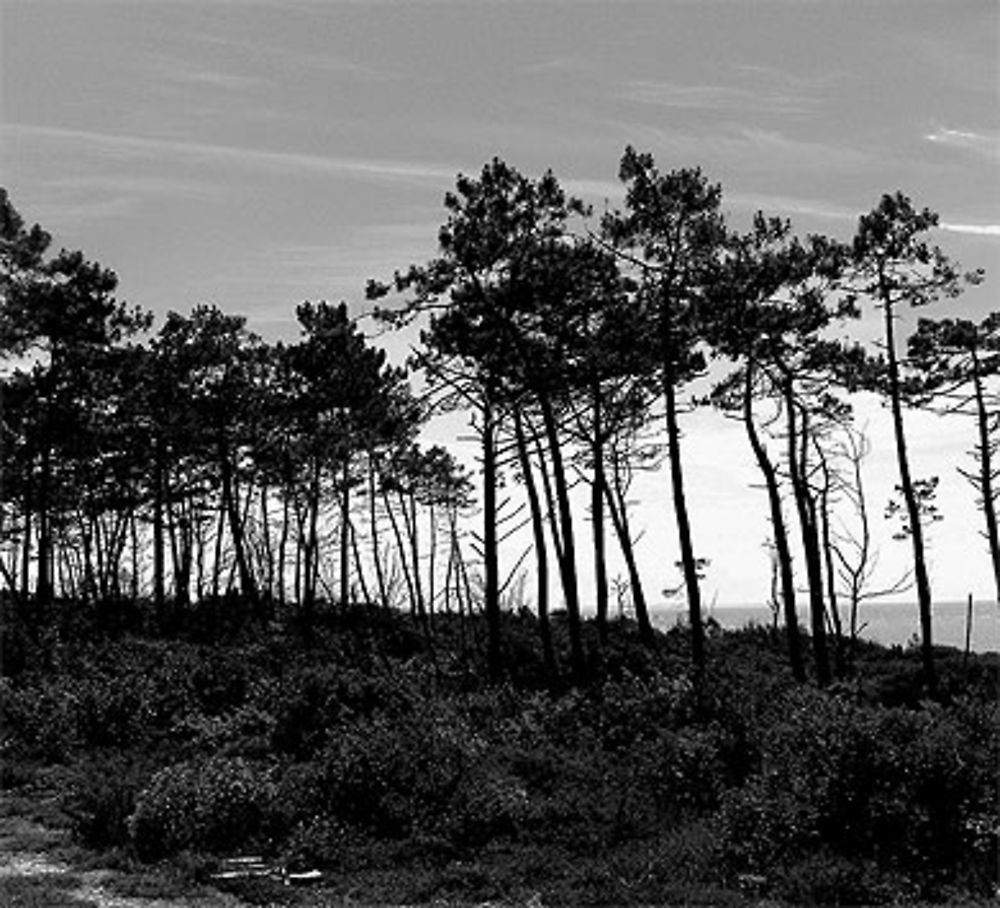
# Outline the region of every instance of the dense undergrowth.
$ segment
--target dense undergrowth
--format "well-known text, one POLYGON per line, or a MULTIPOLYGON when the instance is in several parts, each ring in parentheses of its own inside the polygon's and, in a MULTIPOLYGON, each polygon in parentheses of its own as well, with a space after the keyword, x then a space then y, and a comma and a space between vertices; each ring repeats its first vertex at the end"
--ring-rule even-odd
POLYGON ((590 637, 590 685, 579 689, 547 680, 531 615, 505 616, 506 683, 487 684, 479 619, 438 618, 432 633, 406 616, 359 608, 329 609, 305 642, 293 627, 246 627, 234 602, 197 614, 169 638, 141 634, 141 610, 131 606, 102 616, 64 609, 40 631, 7 612, 4 629, 4 678, 0 680, 1 782, 7 790, 56 781, 79 842, 145 863, 167 860, 205 871, 221 856, 254 851, 290 869, 321 868, 355 897, 378 899, 541 899, 544 904, 742 903, 760 895, 796 903, 869 904, 989 897, 997 887, 999 726, 997 658, 939 650, 940 692, 934 702, 923 697, 918 652, 863 645, 851 676, 824 691, 794 683, 785 665, 781 636, 765 628, 710 633, 707 688, 699 698, 689 682, 684 630, 658 634, 655 653, 642 646, 628 621, 614 625, 605 645, 590 637))

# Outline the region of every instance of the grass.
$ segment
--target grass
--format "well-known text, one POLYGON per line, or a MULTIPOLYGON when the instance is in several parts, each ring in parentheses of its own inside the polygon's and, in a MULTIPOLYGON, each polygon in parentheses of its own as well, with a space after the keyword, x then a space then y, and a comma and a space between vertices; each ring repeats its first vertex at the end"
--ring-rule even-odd
POLYGON ((83 883, 83 878, 75 874, 45 873, 20 876, 0 877, 0 903, 7 908, 99 908, 98 902, 80 896, 79 891, 83 883))

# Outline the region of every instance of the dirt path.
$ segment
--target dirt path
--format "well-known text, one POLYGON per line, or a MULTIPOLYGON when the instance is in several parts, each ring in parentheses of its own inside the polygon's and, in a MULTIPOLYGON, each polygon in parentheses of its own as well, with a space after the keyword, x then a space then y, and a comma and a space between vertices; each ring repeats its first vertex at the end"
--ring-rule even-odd
POLYGON ((57 857, 57 852, 67 844, 67 834, 21 816, 7 816, 0 819, 0 903, 7 908, 134 908, 243 908, 243 903, 228 894, 214 892, 164 897, 148 897, 118 894, 115 889, 127 876, 124 872, 107 869, 78 869, 57 857))

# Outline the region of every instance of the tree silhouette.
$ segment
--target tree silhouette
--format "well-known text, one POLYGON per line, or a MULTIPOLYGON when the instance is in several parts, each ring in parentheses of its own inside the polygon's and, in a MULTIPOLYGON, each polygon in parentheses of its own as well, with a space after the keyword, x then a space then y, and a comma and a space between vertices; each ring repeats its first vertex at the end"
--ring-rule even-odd
MULTIPOLYGON (((825 620, 824 554, 828 581, 830 551, 823 534, 824 486, 813 479, 824 463, 820 440, 824 422, 843 420, 849 414, 829 391, 836 376, 857 367, 858 350, 824 339, 824 332, 837 317, 854 314, 850 301, 833 306, 827 298, 844 266, 847 250, 824 237, 812 237, 805 243, 791 236, 789 223, 757 214, 751 233, 735 238, 718 282, 711 292, 717 299, 707 322, 707 335, 718 351, 742 363, 738 371, 718 385, 712 397, 723 408, 739 414, 764 481, 774 538, 774 550, 793 674, 804 681, 805 670, 800 651, 792 557, 782 503, 780 463, 771 456, 766 443, 766 429, 782 423, 786 453, 783 469, 790 485, 799 526, 807 578, 814 657, 819 683, 830 682, 825 620), (760 399, 771 399, 773 410, 761 427, 754 407, 760 399), (820 464, 810 466, 811 452, 818 453, 820 464)), ((830 602, 834 626, 839 626, 835 600, 830 602)))
POLYGON ((249 495, 251 461, 250 452, 254 442, 262 392, 264 349, 260 339, 246 329, 244 317, 225 314, 214 306, 201 305, 187 317, 171 312, 159 333, 157 347, 177 371, 175 377, 185 405, 202 430, 198 455, 211 464, 219 492, 216 552, 213 562, 213 594, 220 595, 223 569, 223 540, 227 532, 230 540, 241 592, 254 609, 260 606, 256 576, 248 544, 244 504, 249 495))
POLYGON ((637 348, 647 351, 650 374, 657 374, 665 405, 668 459, 673 494, 674 516, 679 538, 682 570, 687 593, 694 674, 700 690, 705 668, 705 649, 698 564, 691 531, 682 465, 678 389, 704 367, 704 357, 698 348, 699 330, 698 313, 718 265, 726 234, 721 209, 721 190, 696 169, 686 169, 660 174, 650 154, 641 154, 629 146, 622 157, 619 175, 626 188, 625 209, 605 216, 602 231, 635 276, 634 303, 643 316, 645 330, 636 338, 637 348))
POLYGON ((927 566, 918 488, 912 476, 903 415, 904 391, 896 332, 899 306, 921 307, 941 298, 956 298, 966 285, 980 281, 981 273, 962 274, 957 266, 939 248, 928 243, 925 235, 938 224, 938 215, 926 208, 918 210, 906 196, 899 192, 884 195, 876 207, 860 218, 853 242, 853 259, 856 289, 882 311, 884 329, 883 340, 886 360, 885 379, 879 386, 890 402, 901 493, 913 552, 914 572, 918 601, 923 669, 929 689, 937 687, 933 648, 932 594, 927 566))
POLYGON ((1000 495, 1000 469, 996 461, 1000 440, 1000 390, 996 386, 996 378, 1000 373, 1000 313, 993 312, 978 323, 964 319, 919 320, 917 330, 908 340, 908 359, 913 372, 907 385, 908 396, 923 400, 936 399, 941 401, 946 412, 969 415, 975 419, 977 439, 973 453, 977 469, 973 472, 960 469, 960 473, 976 488, 985 522, 985 533, 993 569, 996 598, 1000 604, 1000 534, 995 506, 1000 495))
MULTIPOLYGON (((489 634, 488 655, 491 677, 501 676, 500 624, 499 517, 500 430, 519 396, 527 393, 539 408, 551 458, 562 536, 559 563, 571 632, 574 673, 581 680, 584 672, 572 520, 552 389, 557 363, 547 355, 541 336, 532 336, 526 326, 537 323, 539 306, 557 292, 556 281, 570 272, 563 226, 573 207, 551 172, 534 182, 496 158, 475 179, 461 175, 444 202, 449 217, 439 232, 440 257, 395 276, 394 289, 411 297, 400 312, 386 314, 395 323, 407 322, 421 312, 431 316, 422 336, 423 350, 417 359, 446 405, 471 407, 476 411, 483 477, 482 553, 484 569, 484 604, 489 634)), ((371 282, 368 296, 383 297, 391 288, 371 282)))
POLYGON ((35 541, 36 578, 34 592, 40 610, 51 602, 54 590, 56 524, 60 495, 73 489, 60 487, 60 478, 67 478, 59 463, 60 451, 73 438, 73 429, 82 430, 88 407, 82 395, 87 383, 84 378, 96 370, 93 360, 130 335, 148 328, 152 317, 138 308, 131 308, 114 297, 118 276, 98 263, 87 261, 82 252, 62 250, 52 258, 45 258, 52 238, 37 225, 28 230, 4 190, 0 194, 0 355, 24 357, 34 363, 33 372, 35 418, 21 424, 33 433, 21 439, 30 451, 26 475, 31 491, 26 499, 35 515, 33 528, 26 514, 26 547, 33 530, 35 541))

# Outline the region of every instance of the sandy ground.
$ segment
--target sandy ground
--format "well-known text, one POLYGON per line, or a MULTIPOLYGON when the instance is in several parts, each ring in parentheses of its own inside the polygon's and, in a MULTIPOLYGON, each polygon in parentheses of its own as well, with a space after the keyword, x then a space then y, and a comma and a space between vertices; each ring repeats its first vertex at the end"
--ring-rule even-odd
POLYGON ((36 878, 51 875, 71 877, 77 884, 63 891, 67 898, 79 902, 82 908, 240 908, 244 904, 233 897, 222 893, 184 897, 180 899, 147 898, 115 894, 111 883, 122 874, 108 869, 78 870, 45 851, 47 847, 56 848, 65 843, 65 835, 24 817, 4 817, 0 823, 0 880, 13 877, 36 878), (24 842, 38 843, 37 849, 25 849, 24 842))

